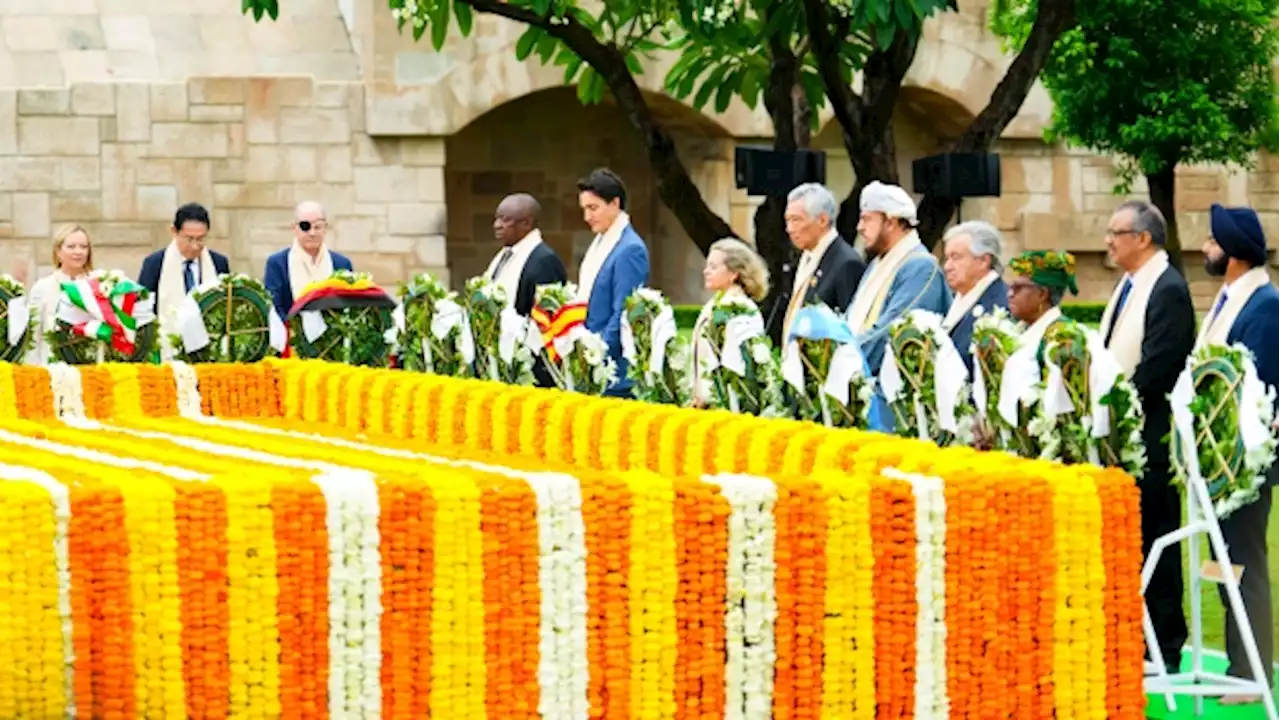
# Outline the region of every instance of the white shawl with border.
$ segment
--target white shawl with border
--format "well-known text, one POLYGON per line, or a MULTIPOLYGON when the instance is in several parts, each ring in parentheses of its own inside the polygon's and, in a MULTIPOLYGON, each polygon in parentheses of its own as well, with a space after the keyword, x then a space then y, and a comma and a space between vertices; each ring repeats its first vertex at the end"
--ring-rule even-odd
MULTIPOLYGON (((1141 360, 1141 352, 1145 334, 1145 320, 1149 301, 1156 282, 1170 265, 1166 251, 1160 251, 1146 262, 1138 271, 1131 276, 1132 287, 1115 323, 1114 329, 1106 346, 1118 362, 1126 379, 1130 378, 1141 360)), ((1104 339, 1112 321, 1123 285, 1123 280, 1113 292, 1105 310, 1099 327, 1104 339)))

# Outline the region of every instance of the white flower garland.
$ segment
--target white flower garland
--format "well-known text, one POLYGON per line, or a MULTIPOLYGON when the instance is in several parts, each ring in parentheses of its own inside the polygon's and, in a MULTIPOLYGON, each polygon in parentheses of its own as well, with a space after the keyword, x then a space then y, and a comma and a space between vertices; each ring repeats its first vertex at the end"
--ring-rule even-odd
POLYGON ((79 369, 66 363, 55 363, 48 366, 48 371, 56 416, 60 419, 66 421, 85 417, 85 408, 83 398, 82 380, 79 369))
POLYGON ((891 467, 881 472, 884 476, 909 482, 913 491, 916 515, 916 587, 917 595, 915 717, 943 720, 949 716, 949 701, 946 677, 946 643, 947 633, 945 613, 946 603, 946 506, 943 482, 940 478, 904 473, 891 467))
POLYGON ((772 716, 774 665, 776 658, 774 628, 777 612, 774 577, 775 521, 773 512, 777 496, 776 486, 768 479, 743 475, 717 475, 704 478, 707 482, 718 485, 731 508, 728 526, 728 554, 726 564, 726 606, 725 629, 726 677, 725 720, 769 720, 772 716))
POLYGON ((69 523, 71 511, 68 488, 45 472, 27 467, 0 464, 0 478, 29 482, 39 486, 49 493, 53 508, 55 522, 54 553, 57 580, 58 610, 61 626, 61 641, 64 682, 65 718, 77 717, 74 688, 74 667, 75 657, 72 619, 71 592, 72 582, 69 557, 69 523))
POLYGON ((587 718, 589 713, 588 695, 586 537, 580 485, 575 478, 562 474, 540 473, 524 475, 536 495, 539 542, 539 588, 541 595, 539 638, 539 714, 547 720, 577 720, 587 718))
POLYGON ((318 474, 310 479, 322 490, 326 504, 326 526, 329 548, 329 712, 337 717, 376 718, 381 716, 381 566, 378 525, 379 512, 378 493, 374 478, 370 473, 345 469, 318 474))
POLYGON ((198 375, 192 366, 184 362, 175 360, 170 363, 175 381, 175 390, 178 413, 181 417, 192 418, 202 416, 202 399, 199 393, 198 375))

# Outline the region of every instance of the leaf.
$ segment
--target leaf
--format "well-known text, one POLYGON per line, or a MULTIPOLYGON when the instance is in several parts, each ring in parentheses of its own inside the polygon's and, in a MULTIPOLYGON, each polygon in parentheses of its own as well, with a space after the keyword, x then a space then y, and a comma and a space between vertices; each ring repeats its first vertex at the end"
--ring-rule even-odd
POLYGON ((602 99, 603 89, 603 81, 599 74, 589 65, 584 67, 583 71, 578 81, 577 92, 579 101, 585 105, 598 103, 602 99))
POLYGON ((548 63, 554 55, 559 43, 558 39, 548 34, 544 33, 537 43, 537 53, 543 64, 548 63))
POLYGON ((464 37, 469 36, 472 30, 474 17, 472 9, 470 5, 462 0, 454 0, 453 9, 454 15, 457 21, 460 33, 464 37))
POLYGON ((447 0, 435 0, 432 10, 431 25, 432 34, 431 39, 433 48, 437 51, 441 50, 448 35, 450 16, 450 11, 452 3, 447 0))
POLYGON ((897 28, 890 24, 885 23, 877 26, 875 30, 876 42, 880 50, 887 50, 893 42, 897 28))
POLYGON ((517 41, 515 48, 515 56, 517 60, 522 61, 526 60, 533 51, 539 40, 544 33, 542 29, 536 27, 530 26, 520 37, 517 41))
POLYGON ((713 94, 717 89, 720 83, 730 69, 729 63, 722 63, 714 68, 702 84, 694 98, 693 103, 693 107, 700 110, 704 107, 713 94))
POLYGON ((730 72, 720 84, 715 94, 715 102, 714 106, 717 113, 722 113, 727 109, 730 102, 740 87, 744 70, 739 66, 730 72))
POLYGON ((746 70, 743 75, 742 82, 739 92, 741 98, 748 108, 754 110, 758 104, 761 91, 762 78, 760 73, 753 70, 746 70))
POLYGON ((564 65, 565 69, 563 80, 565 84, 570 84, 583 66, 581 58, 566 49, 561 52, 570 56, 560 63, 564 65))

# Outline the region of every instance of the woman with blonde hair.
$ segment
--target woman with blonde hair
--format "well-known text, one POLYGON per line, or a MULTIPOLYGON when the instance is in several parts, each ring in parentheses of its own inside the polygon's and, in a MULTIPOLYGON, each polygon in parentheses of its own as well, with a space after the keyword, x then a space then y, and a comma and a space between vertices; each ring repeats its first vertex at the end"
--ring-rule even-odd
POLYGON ((769 287, 769 274, 765 263, 752 247, 740 239, 731 237, 718 240, 709 248, 703 272, 704 288, 714 293, 701 310, 693 328, 692 339, 693 403, 695 407, 706 407, 709 397, 709 388, 704 378, 706 361, 713 356, 714 351, 705 336, 714 306, 723 298, 736 296, 754 305, 766 297, 769 287))
POLYGON ((53 272, 37 281, 29 290, 31 309, 36 318, 34 346, 26 358, 26 363, 42 365, 47 363, 49 350, 45 338, 45 333, 54 329, 58 304, 62 294, 61 284, 71 281, 92 270, 92 245, 87 231, 81 225, 69 224, 61 227, 54 236, 52 247, 53 272))

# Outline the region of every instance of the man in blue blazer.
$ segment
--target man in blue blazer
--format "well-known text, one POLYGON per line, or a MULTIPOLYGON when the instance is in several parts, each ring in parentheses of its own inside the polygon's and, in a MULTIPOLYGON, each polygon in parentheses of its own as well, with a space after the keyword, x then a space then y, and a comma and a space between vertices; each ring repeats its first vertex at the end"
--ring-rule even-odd
MULTIPOLYGON (((1280 382, 1280 295, 1268 276, 1266 239, 1255 211, 1247 208, 1227 208, 1215 203, 1210 209, 1211 235, 1202 248, 1208 273, 1225 281, 1209 314, 1203 319, 1195 346, 1242 344, 1253 354, 1259 379, 1273 390, 1280 382)), ((1269 579, 1267 533, 1277 475, 1277 465, 1274 457, 1258 500, 1238 509, 1220 522, 1232 564, 1243 568, 1239 588, 1264 669, 1273 667, 1275 633, 1271 594, 1274 590, 1269 579)), ((1218 586, 1226 614, 1225 634, 1229 676, 1252 678, 1252 673, 1223 585, 1218 586)), ((1227 705, 1262 702, 1259 695, 1227 695, 1220 702, 1227 705)))
POLYGON ((621 179, 610 169, 599 168, 577 182, 579 202, 586 223, 596 235, 580 265, 578 286, 579 298, 587 303, 586 328, 602 336, 617 367, 618 380, 605 394, 616 397, 630 397, 632 384, 626 377, 627 363, 621 352, 620 331, 624 303, 634 290, 648 283, 650 271, 649 255, 645 243, 631 225, 626 210, 626 189, 621 179))
POLYGON ((301 296, 304 288, 311 283, 327 279, 336 270, 354 270, 351 261, 346 257, 327 248, 324 241, 328 226, 323 207, 318 202, 304 201, 295 208, 295 220, 293 224, 294 240, 292 246, 269 256, 265 264, 264 284, 271 295, 275 309, 282 319, 286 317, 296 298, 301 296))
POLYGON ((1007 309, 1008 302, 1006 285, 1001 277, 1002 270, 1001 255, 1003 247, 1001 234, 992 224, 981 221, 968 221, 950 228, 944 235, 944 270, 946 281, 954 294, 950 309, 944 319, 943 326, 949 332, 955 346, 964 360, 972 378, 974 370, 971 354, 971 342, 976 313, 990 313, 996 308, 1007 309))

